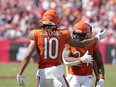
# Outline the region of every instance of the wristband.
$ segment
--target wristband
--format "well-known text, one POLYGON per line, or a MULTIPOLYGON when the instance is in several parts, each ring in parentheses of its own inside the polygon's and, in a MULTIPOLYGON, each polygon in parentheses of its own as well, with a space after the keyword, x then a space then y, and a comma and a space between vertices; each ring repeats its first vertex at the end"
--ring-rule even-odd
POLYGON ((99 79, 105 79, 103 75, 99 75, 99 79))

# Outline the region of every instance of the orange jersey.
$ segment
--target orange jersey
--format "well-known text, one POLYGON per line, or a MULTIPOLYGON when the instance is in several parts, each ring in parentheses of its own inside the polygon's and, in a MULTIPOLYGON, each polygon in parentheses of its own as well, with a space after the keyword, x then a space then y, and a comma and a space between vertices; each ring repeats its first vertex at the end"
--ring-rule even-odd
POLYGON ((56 66, 62 64, 62 60, 61 59, 62 53, 64 46, 67 42, 68 40, 66 39, 70 39, 68 37, 69 35, 68 30, 56 30, 49 32, 51 31, 47 32, 43 32, 42 30, 32 30, 30 34, 31 34, 32 38, 31 36, 31 40, 35 40, 36 41, 38 56, 39 56, 38 59, 38 68, 47 68, 52 66, 56 66))
MULTIPOLYGON (((92 75, 92 65, 90 62, 88 66, 87 67, 87 63, 83 63, 78 66, 69 66, 68 69, 69 74, 78 75, 82 76, 85 75, 92 75)), ((88 50, 90 55, 94 58, 93 55, 94 51, 98 50, 99 43, 98 45, 98 43, 94 43, 96 44, 93 44, 90 46, 86 48, 76 48, 72 47, 70 48, 72 53, 72 56, 77 58, 83 56, 86 52, 88 50)))

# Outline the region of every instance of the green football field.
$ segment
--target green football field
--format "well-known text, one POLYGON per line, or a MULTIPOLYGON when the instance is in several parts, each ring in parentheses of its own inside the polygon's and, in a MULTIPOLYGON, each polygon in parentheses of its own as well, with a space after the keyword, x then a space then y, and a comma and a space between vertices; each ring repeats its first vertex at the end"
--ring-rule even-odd
MULTIPOLYGON (((0 87, 19 87, 17 84, 16 77, 18 70, 20 64, 18 63, 7 63, 9 64, 5 63, 0 63, 0 87)), ((25 80, 25 85, 26 83, 25 87, 35 87, 36 75, 35 76, 36 72, 37 67, 36 64, 30 63, 26 69, 23 75, 25 80)), ((105 87, 116 87, 116 66, 106 65, 105 66, 105 87)))

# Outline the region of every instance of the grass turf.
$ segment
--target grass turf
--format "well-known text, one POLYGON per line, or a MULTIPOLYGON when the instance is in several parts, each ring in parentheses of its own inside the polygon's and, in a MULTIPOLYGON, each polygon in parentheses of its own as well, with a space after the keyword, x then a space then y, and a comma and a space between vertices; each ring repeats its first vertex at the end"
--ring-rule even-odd
MULTIPOLYGON (((16 76, 18 72, 18 69, 20 64, 18 63, 0 63, 0 87, 19 87, 16 80, 16 76)), ((35 87, 36 77, 36 73, 37 65, 32 63, 30 63, 26 69, 23 74, 26 86, 25 84, 25 87, 35 87)), ((105 87, 116 87, 116 78, 115 80, 116 76, 115 74, 116 72, 116 66, 109 65, 105 65, 105 87)))

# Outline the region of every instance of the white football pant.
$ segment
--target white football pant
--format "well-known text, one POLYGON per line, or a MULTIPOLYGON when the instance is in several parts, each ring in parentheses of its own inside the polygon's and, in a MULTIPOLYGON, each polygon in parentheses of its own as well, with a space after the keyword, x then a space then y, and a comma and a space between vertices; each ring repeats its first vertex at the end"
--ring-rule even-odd
POLYGON ((80 76, 68 74, 66 78, 69 83, 70 87, 93 87, 93 79, 92 75, 84 76, 80 76))
POLYGON ((37 72, 37 77, 39 77, 39 80, 37 81, 38 85, 37 87, 67 87, 66 80, 65 82, 64 75, 64 69, 62 65, 58 65, 60 66, 55 66, 47 68, 42 69, 38 69, 37 72))

